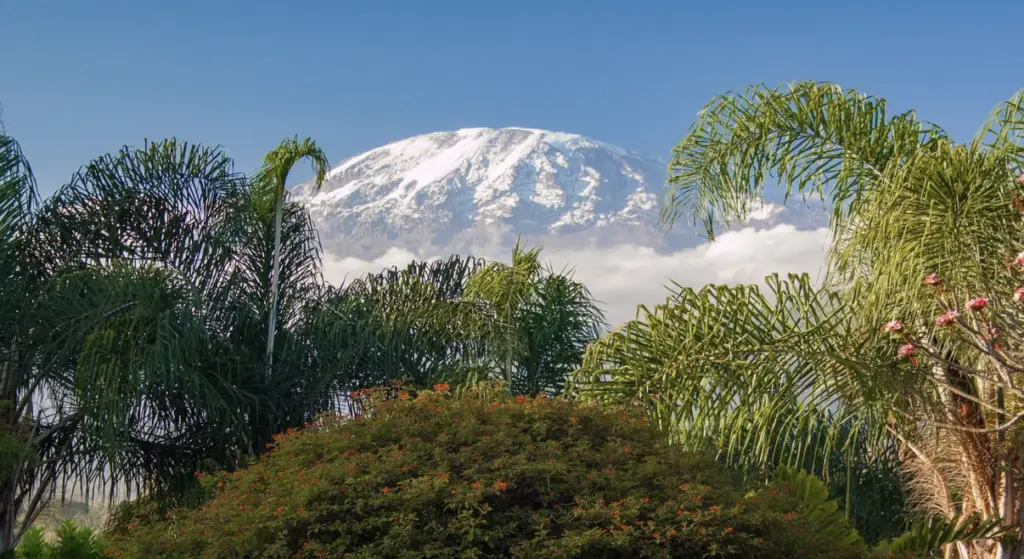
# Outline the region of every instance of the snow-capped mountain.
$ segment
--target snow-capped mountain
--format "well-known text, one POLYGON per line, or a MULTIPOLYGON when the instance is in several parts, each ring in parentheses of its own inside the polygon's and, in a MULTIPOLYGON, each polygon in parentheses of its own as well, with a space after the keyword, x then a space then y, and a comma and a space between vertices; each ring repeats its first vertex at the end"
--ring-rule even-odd
MULTIPOLYGON (((528 242, 553 246, 599 246, 626 243, 667 250, 695 246, 701 240, 684 224, 667 234, 656 226, 659 213, 658 197, 666 180, 666 161, 572 134, 521 128, 476 128, 422 135, 398 141, 345 160, 330 171, 321 191, 315 193, 309 184, 296 187, 291 194, 307 205, 318 227, 322 244, 329 254, 373 259, 392 247, 423 254, 465 253, 473 247, 509 245, 521 234, 528 242)), ((767 225, 783 220, 792 224, 791 210, 768 204, 752 218, 767 225)))

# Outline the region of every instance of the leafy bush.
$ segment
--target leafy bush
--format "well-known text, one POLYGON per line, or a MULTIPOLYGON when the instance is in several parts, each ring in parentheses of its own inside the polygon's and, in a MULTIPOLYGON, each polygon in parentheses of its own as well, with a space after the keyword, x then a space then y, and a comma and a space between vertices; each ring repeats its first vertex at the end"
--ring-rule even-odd
POLYGON ((202 508, 174 510, 158 521, 146 514, 111 534, 115 556, 133 558, 295 558, 484 557, 605 558, 618 557, 851 558, 868 556, 867 545, 828 501, 806 495, 817 487, 804 477, 791 476, 752 494, 743 495, 734 477, 711 460, 666 445, 656 429, 627 410, 575 404, 561 399, 513 397, 493 387, 479 387, 455 397, 442 385, 425 392, 372 392, 362 418, 324 417, 304 430, 281 435, 261 462, 245 471, 203 477, 214 496, 202 508))
POLYGON ((104 542, 102 537, 90 528, 77 526, 72 520, 65 520, 58 527, 56 531, 56 542, 52 543, 45 540, 43 529, 37 526, 28 530, 22 538, 15 555, 16 559, 105 559, 104 542))

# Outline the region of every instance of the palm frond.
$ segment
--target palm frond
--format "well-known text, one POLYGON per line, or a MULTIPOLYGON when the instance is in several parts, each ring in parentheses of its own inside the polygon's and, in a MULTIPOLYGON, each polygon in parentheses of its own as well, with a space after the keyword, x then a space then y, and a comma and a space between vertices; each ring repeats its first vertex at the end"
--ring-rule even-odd
POLYGON ((885 101, 831 84, 799 82, 784 89, 753 86, 742 92, 717 96, 701 110, 687 137, 674 148, 669 182, 662 196, 664 206, 662 221, 669 226, 685 214, 703 222, 707 234, 713 239, 718 220, 727 225, 743 220, 762 195, 767 181, 774 180, 785 189, 787 198, 793 193, 831 197, 834 221, 839 220, 892 162, 906 159, 922 147, 947 136, 938 126, 918 121, 913 112, 889 116, 885 101))
POLYGON ((914 523, 910 530, 898 537, 880 544, 877 548, 878 552, 899 553, 909 552, 920 553, 931 553, 948 545, 979 540, 996 540, 1013 536, 1019 531, 1019 527, 1007 527, 1000 518, 983 519, 978 514, 968 516, 956 516, 952 518, 932 517, 914 523))
POLYGON ((621 402, 630 400, 645 408, 674 441, 696 450, 719 449, 727 460, 741 464, 764 466, 775 464, 802 465, 809 454, 855 443, 853 435, 867 429, 864 451, 886 447, 880 410, 873 407, 886 382, 881 372, 892 368, 859 339, 849 308, 835 292, 813 286, 808 276, 792 276, 786 281, 770 275, 767 295, 755 286, 708 286, 699 291, 680 289, 652 311, 641 306, 638 318, 590 345, 569 389, 583 397, 621 402), (822 433, 818 427, 828 424, 830 428, 822 433))
POLYGON ((29 164, 16 140, 12 137, 0 133, 0 242, 9 243, 15 235, 21 232, 38 203, 36 183, 29 164))
POLYGON ((774 486, 782 486, 795 493, 801 505, 801 510, 797 511, 810 523, 811 529, 833 541, 841 542, 848 546, 864 545, 863 539, 859 533, 851 527, 835 500, 830 499, 829 489, 820 479, 803 471, 782 467, 775 472, 774 486))
POLYGON ((975 151, 980 151, 984 148, 996 151, 1006 150, 1011 157, 1016 161, 1018 174, 1024 161, 1024 89, 1021 89, 1005 102, 993 110, 989 117, 973 139, 971 146, 975 151))
POLYGON ((256 187, 257 199, 262 200, 264 209, 272 208, 275 200, 283 198, 288 175, 297 163, 303 159, 309 159, 314 173, 314 189, 318 190, 322 185, 330 166, 329 161, 325 154, 311 138, 304 138, 301 142, 297 136, 284 139, 277 147, 266 154, 262 166, 252 179, 256 187))
POLYGON ((977 151, 945 142, 938 142, 932 149, 919 151, 896 166, 887 167, 880 178, 886 187, 876 189, 860 206, 858 215, 835 240, 829 258, 829 276, 833 284, 871 286, 860 294, 857 301, 864 319, 879 325, 896 318, 912 323, 930 321, 935 310, 933 293, 923 289, 920 279, 931 273, 938 273, 950 288, 967 298, 976 296, 1009 297, 1018 280, 1008 263, 1019 250, 1019 240, 1024 234, 1024 221, 1012 202, 1024 192, 1016 182, 1003 153, 992 151, 977 151))

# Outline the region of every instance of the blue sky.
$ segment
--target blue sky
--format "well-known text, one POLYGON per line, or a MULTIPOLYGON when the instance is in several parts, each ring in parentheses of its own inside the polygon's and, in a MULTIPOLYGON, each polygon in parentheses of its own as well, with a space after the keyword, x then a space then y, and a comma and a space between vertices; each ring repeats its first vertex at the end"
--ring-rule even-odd
POLYGON ((124 145, 171 136, 227 147, 241 171, 251 171, 281 138, 294 134, 314 136, 335 162, 387 142, 420 133, 474 126, 524 126, 574 132, 655 155, 667 156, 703 104, 715 94, 756 82, 778 83, 799 79, 834 81, 888 98, 893 109, 917 109, 922 118, 938 122, 959 138, 970 136, 994 106, 1024 85, 1020 61, 1024 2, 868 0, 858 2, 585 0, 405 0, 323 1, 191 0, 161 1, 0 0, 0 45, 6 57, 0 69, 1 116, 30 158, 45 196, 91 158, 124 145))

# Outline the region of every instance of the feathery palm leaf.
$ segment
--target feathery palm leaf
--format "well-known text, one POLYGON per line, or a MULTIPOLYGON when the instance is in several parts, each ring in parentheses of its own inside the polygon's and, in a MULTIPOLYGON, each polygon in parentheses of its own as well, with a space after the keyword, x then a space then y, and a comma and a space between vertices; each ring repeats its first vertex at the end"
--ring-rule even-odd
POLYGON ((710 286, 697 291, 681 288, 652 311, 642 307, 637 318, 589 346, 581 367, 574 375, 571 390, 584 397, 617 401, 631 400, 644 407, 674 441, 697 450, 719 449, 728 461, 749 466, 772 464, 803 466, 810 454, 824 461, 829 453, 819 454, 818 449, 845 449, 856 443, 880 452, 887 446, 883 430, 868 430, 865 418, 882 412, 874 403, 887 382, 883 372, 891 368, 881 356, 871 354, 874 348, 860 344, 849 307, 832 291, 813 287, 808 276, 792 276, 786 281, 770 275, 767 295, 755 286, 710 286), (878 365, 873 371, 864 366, 865 362, 878 365))
POLYGON ((605 324, 603 315, 588 289, 582 284, 573 280, 570 272, 557 273, 540 263, 540 247, 526 250, 517 241, 510 263, 493 262, 476 272, 467 282, 466 293, 467 298, 485 303, 491 314, 489 330, 486 334, 495 369, 500 370, 504 380, 515 394, 560 393, 567 377, 578 364, 587 344, 598 336, 605 324))
POLYGON ((291 170, 297 162, 303 159, 310 159, 314 170, 314 189, 319 191, 329 168, 329 162, 323 151, 309 137, 300 142, 297 137, 283 140, 277 147, 266 154, 263 166, 254 177, 255 189, 253 199, 258 208, 274 207, 273 232, 273 263, 271 271, 270 292, 270 307, 267 332, 266 357, 268 373, 272 375, 272 370, 280 292, 280 282, 282 250, 281 241, 282 216, 284 209, 286 180, 291 170))
MULTIPOLYGON (((846 355, 843 368, 814 363, 821 390, 802 392, 797 400, 781 403, 776 414, 800 416, 818 401, 843 402, 835 410, 879 433, 888 421, 880 409, 906 410, 911 402, 918 413, 949 412, 948 384, 935 388, 930 370, 907 372, 893 370, 877 352, 889 346, 880 334, 881 325, 895 317, 916 325, 935 312, 935 293, 922 289, 920 278, 935 271, 953 288, 945 294, 958 300, 1011 293, 1017 281, 1008 264, 1024 231, 1018 208, 1024 187, 1014 180, 1022 169, 1023 91, 998 108, 970 144, 956 144, 938 126, 918 121, 912 112, 889 117, 883 100, 830 84, 801 82, 784 89, 757 87, 716 98, 700 114, 689 134, 675 149, 663 218, 669 226, 683 214, 702 222, 712 238, 717 220, 727 224, 740 220, 773 181, 789 195, 822 196, 831 206, 832 245, 828 263, 828 283, 846 308, 845 325, 830 325, 848 346, 836 355, 846 355), (849 371, 875 371, 861 379, 889 378, 892 383, 849 383, 849 371), (851 401, 849 386, 859 386, 861 393, 851 401)), ((889 429, 900 436, 901 449, 927 461, 918 445, 922 431, 909 420, 889 429)), ((953 454, 974 465, 987 450, 971 451, 968 446, 987 447, 980 434, 953 454)), ((972 366, 950 345, 944 358, 961 360, 950 367, 972 366)), ((762 397, 777 401, 775 386, 754 387, 762 397)), ((977 483, 971 490, 977 502, 992 501, 977 483)), ((945 496, 941 513, 951 518, 957 511, 945 496)), ((783 429, 771 438, 783 446, 790 432, 783 429)), ((800 348, 782 348, 792 359, 801 359, 800 348)), ((722 344, 738 343, 724 336, 722 344)))
POLYGON ((698 113, 698 118, 685 139, 673 149, 669 183, 664 193, 663 222, 670 225, 685 214, 703 222, 708 235, 713 239, 718 219, 727 225, 745 219, 770 178, 775 180, 790 194, 830 196, 837 224, 845 214, 856 211, 853 206, 891 163, 904 160, 923 148, 947 137, 942 128, 916 120, 913 111, 889 117, 885 100, 829 84, 798 82, 787 89, 753 86, 740 93, 717 96, 698 113))

